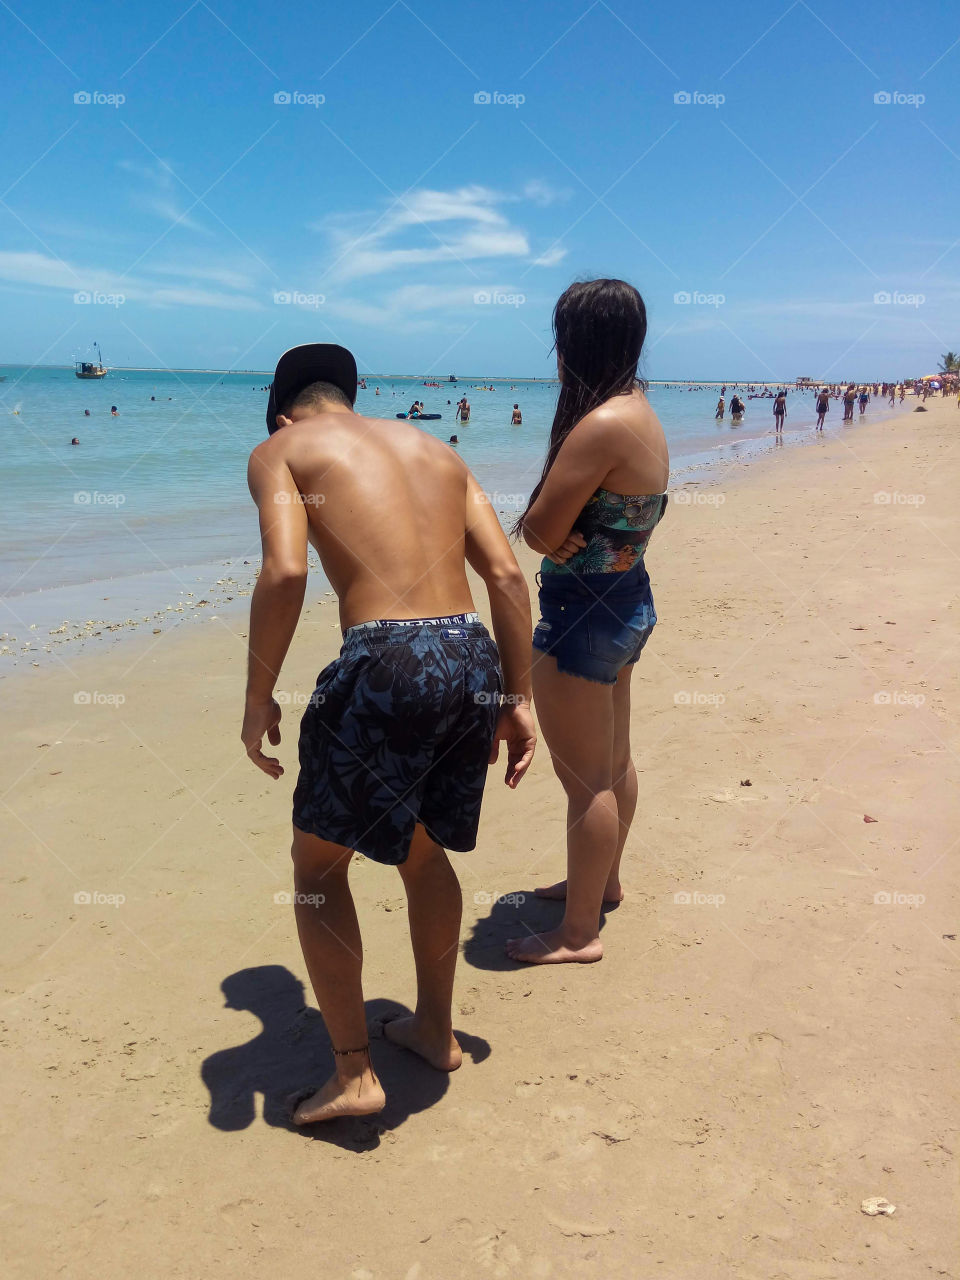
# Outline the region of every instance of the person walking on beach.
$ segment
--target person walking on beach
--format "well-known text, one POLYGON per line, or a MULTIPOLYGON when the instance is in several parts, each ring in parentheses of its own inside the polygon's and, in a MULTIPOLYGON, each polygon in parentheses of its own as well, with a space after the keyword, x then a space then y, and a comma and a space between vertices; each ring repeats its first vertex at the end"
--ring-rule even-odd
POLYGON ((830 397, 828 389, 822 387, 818 393, 816 402, 817 420, 816 429, 822 432, 824 424, 824 419, 826 414, 829 410, 830 397))
POLYGON ((459 1067, 462 1053, 452 1032, 451 1005, 461 914, 460 885, 444 850, 473 850, 487 770, 503 740, 507 745, 506 784, 516 788, 531 763, 536 739, 530 709, 530 610, 527 586, 495 512, 474 477, 451 448, 408 423, 356 415, 356 363, 344 347, 314 343, 285 352, 278 363, 267 411, 268 438, 251 453, 247 478, 260 515, 263 561, 251 604, 247 693, 241 736, 250 760, 274 780, 282 776, 280 761, 263 753, 263 740, 279 744, 281 710, 272 693, 302 610, 310 543, 339 599, 343 644, 339 658, 323 669, 300 726, 300 772, 293 800, 293 849, 296 921, 304 958, 333 1048, 335 1074, 295 1108, 296 1124, 378 1112, 386 1101, 371 1061, 361 979, 362 939, 347 876, 353 852, 398 869, 405 888, 418 986, 415 1014, 385 1024, 384 1036, 445 1072, 459 1067), (488 591, 496 644, 478 619, 465 570, 468 561, 488 591))
POLYGON ((782 434, 784 419, 786 415, 786 393, 782 389, 778 391, 774 401, 773 411, 775 422, 775 431, 776 435, 782 434))
POLYGON ((856 392, 854 384, 849 384, 843 396, 844 412, 843 421, 852 421, 854 405, 856 398, 856 392))
POLYGON ((637 367, 646 333, 646 312, 640 293, 624 281, 601 279, 572 285, 556 302, 553 323, 561 385, 542 476, 514 530, 544 557, 540 577, 540 621, 534 632, 533 684, 540 727, 567 798, 567 879, 536 891, 540 897, 565 901, 564 917, 557 929, 508 941, 507 952, 515 960, 536 963, 600 961, 603 951, 598 931, 603 904, 621 901, 620 860, 637 804, 637 778, 630 752, 630 677, 657 620, 643 553, 666 507, 669 458, 663 430, 644 393, 637 367))
POLYGON ((866 408, 870 398, 866 387, 863 386, 858 397, 859 410, 859 414, 861 418, 865 415, 866 408))

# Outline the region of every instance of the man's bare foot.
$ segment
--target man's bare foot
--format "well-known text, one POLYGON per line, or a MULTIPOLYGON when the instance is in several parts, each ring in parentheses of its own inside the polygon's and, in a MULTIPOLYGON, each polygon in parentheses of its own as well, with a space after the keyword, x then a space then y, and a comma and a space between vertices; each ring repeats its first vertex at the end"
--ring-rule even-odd
POLYGON ((302 1125, 349 1116, 365 1116, 377 1113, 384 1108, 386 1100, 382 1087, 369 1068, 361 1076, 342 1079, 335 1074, 317 1091, 297 1105, 292 1118, 295 1124, 302 1125))
POLYGON ((417 1054, 439 1071, 450 1072, 460 1068, 462 1061, 462 1052, 459 1044, 451 1032, 432 1031, 418 1022, 415 1015, 393 1019, 383 1024, 383 1034, 386 1039, 417 1054))
MULTIPOLYGON (((567 881, 563 880, 549 886, 534 888, 535 896, 550 900, 565 901, 567 894, 567 881)), ((607 884, 604 891, 603 900, 604 905, 615 905, 623 901, 624 894, 620 883, 607 884)))
POLYGON ((522 939, 509 939, 506 945, 506 952, 512 960, 529 963, 594 963, 603 957, 603 948, 599 937, 581 945, 571 946, 564 937, 562 928, 539 934, 534 934, 522 939))

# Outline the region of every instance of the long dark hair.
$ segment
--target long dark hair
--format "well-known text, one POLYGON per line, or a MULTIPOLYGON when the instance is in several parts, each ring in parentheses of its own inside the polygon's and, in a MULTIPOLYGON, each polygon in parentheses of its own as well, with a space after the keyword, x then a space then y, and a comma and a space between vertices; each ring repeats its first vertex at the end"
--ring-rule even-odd
POLYGON ((545 462, 540 480, 532 492, 526 508, 513 527, 513 536, 520 536, 526 516, 538 496, 565 439, 586 414, 614 396, 628 394, 637 386, 646 387, 636 372, 647 330, 646 309, 640 293, 624 280, 598 279, 572 284, 557 301, 552 320, 556 350, 561 362, 562 380, 545 462))

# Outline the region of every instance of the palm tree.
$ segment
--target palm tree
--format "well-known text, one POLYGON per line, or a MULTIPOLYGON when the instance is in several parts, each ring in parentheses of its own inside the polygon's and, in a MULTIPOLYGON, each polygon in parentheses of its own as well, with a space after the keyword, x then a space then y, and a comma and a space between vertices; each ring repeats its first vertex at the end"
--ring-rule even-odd
POLYGON ((941 356, 940 372, 948 373, 949 372, 956 372, 960 371, 960 356, 951 350, 941 356))

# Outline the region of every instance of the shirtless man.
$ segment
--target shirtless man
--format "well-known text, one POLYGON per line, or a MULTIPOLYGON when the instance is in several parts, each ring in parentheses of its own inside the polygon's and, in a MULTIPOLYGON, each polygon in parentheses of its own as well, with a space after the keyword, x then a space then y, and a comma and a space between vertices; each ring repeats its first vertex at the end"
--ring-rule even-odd
POLYGON ((355 413, 356 364, 339 345, 313 344, 286 351, 278 363, 267 410, 268 437, 251 454, 247 478, 260 514, 263 562, 251 603, 246 706, 241 736, 250 760, 275 780, 284 774, 279 760, 262 753, 263 740, 279 744, 281 711, 272 693, 305 599, 308 543, 313 545, 339 601, 344 640, 340 657, 325 668, 300 722, 300 772, 293 803, 293 855, 296 922, 307 967, 335 1054, 335 1074, 296 1106, 298 1124, 381 1111, 386 1099, 371 1062, 361 980, 362 940, 347 875, 353 852, 398 868, 405 888, 418 985, 415 1014, 387 1023, 383 1034, 444 1072, 458 1068, 462 1054, 452 1031, 451 1005, 461 917, 461 889, 443 847, 466 853, 474 848, 487 766, 507 742, 506 785, 515 788, 531 763, 536 739, 530 709, 531 618, 527 586, 494 510, 456 451, 406 422, 363 418, 355 413), (465 569, 468 561, 487 586, 496 645, 477 618, 465 569))

